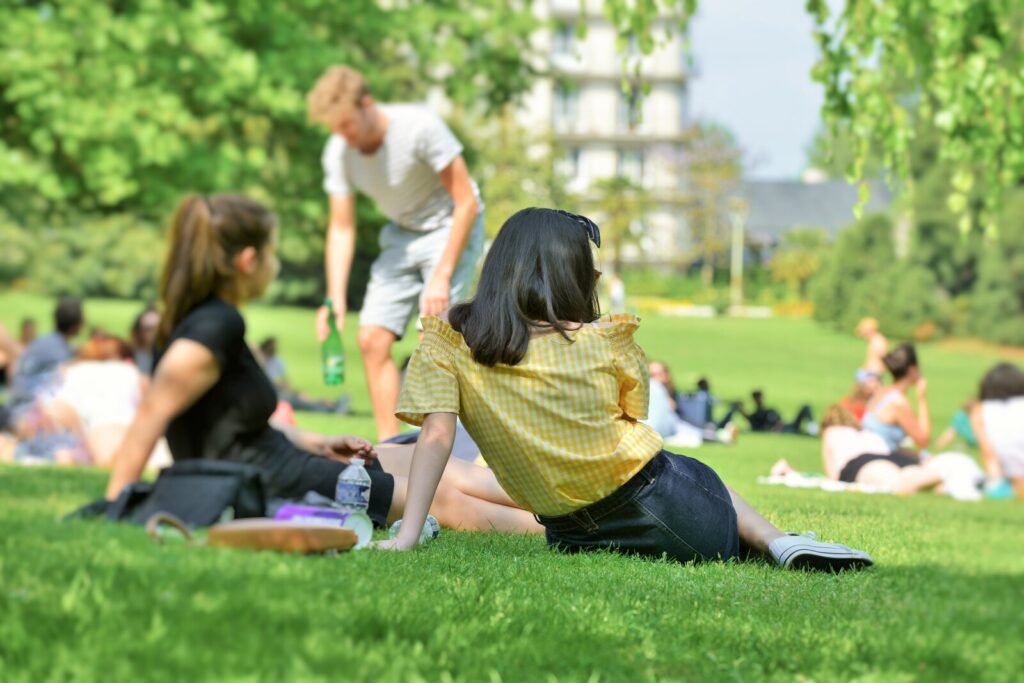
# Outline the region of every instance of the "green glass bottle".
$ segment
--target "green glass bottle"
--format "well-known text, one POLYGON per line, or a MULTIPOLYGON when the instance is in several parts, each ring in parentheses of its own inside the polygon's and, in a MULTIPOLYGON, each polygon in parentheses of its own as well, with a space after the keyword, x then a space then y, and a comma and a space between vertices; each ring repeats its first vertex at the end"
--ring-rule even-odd
POLYGON ((325 385, 341 385, 344 381, 345 359, 341 336, 336 321, 331 299, 326 297, 324 304, 328 310, 328 319, 329 333, 322 345, 322 371, 325 385))

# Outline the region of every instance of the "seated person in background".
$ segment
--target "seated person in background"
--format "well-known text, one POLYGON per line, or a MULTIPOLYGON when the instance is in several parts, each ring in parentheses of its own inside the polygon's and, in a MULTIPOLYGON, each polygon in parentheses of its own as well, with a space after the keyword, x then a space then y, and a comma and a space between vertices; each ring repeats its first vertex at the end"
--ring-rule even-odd
POLYGON ((29 317, 22 319, 20 327, 19 342, 22 347, 26 347, 36 339, 37 335, 37 328, 35 319, 29 317))
MULTIPOLYGON (((883 438, 874 432, 860 429, 855 418, 838 404, 827 408, 822 423, 822 461, 826 476, 833 480, 863 485, 892 491, 900 495, 908 495, 943 484, 943 473, 929 461, 923 465, 915 458, 899 453, 892 452, 883 438)), ((771 475, 782 476, 795 471, 786 460, 779 460, 772 468, 771 475)))
POLYGON ((984 469, 990 481, 986 492, 992 497, 1010 497, 1011 491, 1019 498, 1024 497, 1024 373, 1017 366, 1007 363, 1000 363, 991 369, 982 380, 979 393, 979 402, 971 409, 970 420, 980 448, 984 469))
POLYGON ((854 416, 858 421, 862 420, 868 403, 881 386, 881 376, 872 371, 862 368, 855 373, 855 384, 849 395, 842 398, 838 403, 854 416))
POLYGON ((276 337, 268 337, 259 343, 258 350, 263 369, 274 386, 277 392, 279 400, 289 403, 293 409, 317 412, 342 413, 346 411, 349 402, 347 397, 341 397, 336 401, 332 401, 317 399, 291 387, 286 375, 286 369, 283 359, 278 355, 276 337))
POLYGON ((12 423, 17 430, 19 423, 34 421, 32 410, 38 400, 46 395, 54 383, 59 366, 73 358, 74 352, 69 341, 78 334, 84 323, 81 300, 74 298, 63 298, 58 302, 54 314, 56 331, 36 339, 25 348, 18 360, 16 369, 11 379, 10 407, 12 423))
MULTIPOLYGON (((331 436, 295 429, 279 429, 268 421, 277 403, 276 393, 245 340, 246 324, 238 307, 262 295, 278 270, 276 216, 260 203, 240 195, 223 194, 206 197, 192 194, 181 202, 171 223, 170 243, 160 283, 162 318, 158 329, 153 379, 116 454, 105 497, 113 501, 125 486, 137 480, 155 443, 165 433, 174 459, 208 458, 246 463, 259 469, 267 498, 300 498, 311 490, 333 498, 337 479, 353 455, 368 458, 367 469, 372 482, 368 514, 377 526, 390 524, 403 516, 412 447, 375 448, 366 440, 351 436, 331 436)), ((539 533, 542 529, 532 515, 516 507, 488 469, 453 460, 441 478, 440 493, 429 510, 443 526, 468 530, 490 530, 539 533)))
POLYGON ((651 383, 651 393, 648 424, 661 434, 670 446, 682 448, 699 446, 705 441, 715 443, 731 443, 735 441, 737 431, 734 425, 716 425, 708 419, 710 393, 684 395, 676 391, 669 369, 665 364, 658 361, 651 361, 648 366, 651 383))
POLYGON ((865 359, 861 369, 875 374, 880 379, 884 374, 886 369, 884 358, 888 352, 888 339, 880 332, 879 323, 875 318, 865 317, 857 324, 856 334, 867 341, 867 346, 865 359))
POLYGON ((736 412, 742 415, 747 419, 752 432, 773 432, 797 434, 817 434, 817 426, 813 421, 813 415, 810 406, 805 404, 801 407, 795 419, 787 424, 778 411, 765 405, 763 391, 755 390, 750 394, 756 408, 750 413, 745 412, 741 403, 737 402, 732 405, 725 419, 730 420, 736 412), (802 430, 806 421, 807 431, 802 430))
POLYGON ((926 448, 931 440, 931 427, 929 409, 926 397, 927 383, 920 370, 914 345, 904 343, 885 356, 884 363, 894 379, 892 384, 881 388, 869 402, 861 423, 863 428, 876 433, 883 438, 891 451, 896 451, 908 436, 918 448, 926 448), (917 402, 917 415, 913 411, 906 394, 915 387, 917 402))
MULTIPOLYGON (((0 324, 0 385, 5 391, 10 381, 16 361, 22 350, 21 345, 13 339, 4 326, 0 324)), ((7 429, 11 419, 10 409, 5 405, 0 404, 0 431, 7 429)))
POLYGON ((136 412, 148 383, 147 377, 140 372, 134 364, 132 347, 125 341, 112 336, 86 341, 74 360, 62 367, 60 386, 52 399, 46 401, 44 408, 51 423, 73 433, 84 447, 85 461, 80 463, 106 467, 111 464, 113 456, 136 412))
POLYGON ((960 409, 955 412, 949 425, 935 441, 934 450, 939 453, 945 450, 958 438, 969 448, 978 448, 978 443, 971 424, 970 414, 977 402, 976 398, 972 397, 965 402, 960 409))
POLYGON ((136 316, 130 330, 130 343, 135 364, 139 371, 148 376, 152 373, 153 365, 153 348, 156 331, 160 321, 160 314, 153 306, 149 306, 136 316))

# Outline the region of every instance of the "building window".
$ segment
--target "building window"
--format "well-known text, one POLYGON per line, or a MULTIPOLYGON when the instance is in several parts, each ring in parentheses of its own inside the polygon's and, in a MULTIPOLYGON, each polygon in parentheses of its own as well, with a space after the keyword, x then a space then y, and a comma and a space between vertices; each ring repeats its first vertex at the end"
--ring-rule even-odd
POLYGON ((569 88, 564 85, 557 85, 554 92, 553 121, 553 126, 556 132, 565 132, 577 130, 578 124, 578 114, 579 94, 577 90, 569 88))
POLYGON ((618 124, 619 130, 626 131, 631 131, 636 129, 641 125, 642 111, 642 103, 639 88, 633 88, 632 86, 628 92, 620 92, 618 112, 618 124))
POLYGON ((566 183, 573 184, 579 177, 580 166, 579 166, 581 151, 579 147, 573 147, 565 150, 555 161, 555 171, 566 183))
POLYGON ((553 32, 552 54, 556 56, 570 57, 574 57, 574 46, 576 29, 574 24, 569 22, 558 23, 553 32))
POLYGON ((617 172, 619 176, 626 178, 638 186, 643 186, 644 178, 644 153, 640 150, 619 150, 618 157, 617 172))

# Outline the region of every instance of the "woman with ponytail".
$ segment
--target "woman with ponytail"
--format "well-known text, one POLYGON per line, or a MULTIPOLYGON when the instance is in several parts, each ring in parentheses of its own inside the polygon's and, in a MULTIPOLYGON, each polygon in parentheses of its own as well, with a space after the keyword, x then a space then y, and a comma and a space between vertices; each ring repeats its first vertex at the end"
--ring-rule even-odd
MULTIPOLYGON (((105 495, 113 500, 125 486, 138 478, 156 441, 165 434, 174 459, 209 458, 249 463, 261 468, 268 497, 299 498, 311 489, 332 498, 337 478, 351 456, 365 457, 372 482, 369 515, 378 527, 402 517, 411 447, 382 448, 379 455, 367 440, 350 436, 328 436, 295 429, 277 429, 268 422, 277 402, 275 390, 245 341, 246 325, 238 307, 262 294, 278 270, 276 217, 263 205, 244 196, 226 194, 207 197, 192 195, 183 200, 172 218, 167 255, 160 283, 162 316, 155 342, 153 380, 114 458, 113 470, 105 495)), ((487 469, 455 461, 450 465, 438 507, 430 509, 443 525, 465 528, 539 532, 539 526, 529 514, 515 507, 487 469)))

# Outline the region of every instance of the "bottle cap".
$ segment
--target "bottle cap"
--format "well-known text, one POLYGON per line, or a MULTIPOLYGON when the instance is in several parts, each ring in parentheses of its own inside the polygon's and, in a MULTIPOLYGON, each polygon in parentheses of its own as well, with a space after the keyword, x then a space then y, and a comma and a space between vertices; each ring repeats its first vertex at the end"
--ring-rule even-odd
POLYGON ((362 466, 365 464, 365 460, 363 458, 353 457, 350 461, 351 465, 362 466))

